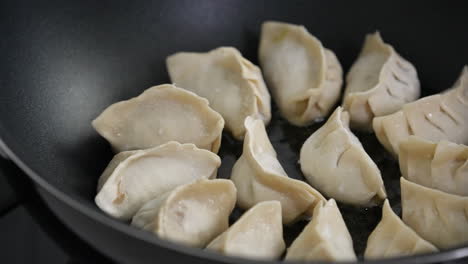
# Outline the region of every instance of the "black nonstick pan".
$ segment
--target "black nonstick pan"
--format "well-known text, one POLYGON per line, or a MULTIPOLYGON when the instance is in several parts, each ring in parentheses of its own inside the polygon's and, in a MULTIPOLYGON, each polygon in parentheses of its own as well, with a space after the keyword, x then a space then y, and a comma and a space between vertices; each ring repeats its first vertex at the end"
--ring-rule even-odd
MULTIPOLYGON (((30 177, 41 196, 58 217, 81 238, 107 256, 122 263, 256 263, 249 260, 227 257, 170 243, 108 217, 97 208, 93 201, 97 179, 113 155, 110 146, 91 128, 91 122, 107 105, 137 95, 150 86, 170 82, 164 63, 166 56, 179 51, 206 51, 221 46, 233 46, 239 49, 246 58, 257 64, 257 51, 260 26, 264 20, 275 20, 304 25, 330 49, 334 51, 346 72, 357 56, 366 34, 379 30, 386 41, 395 46, 398 52, 416 66, 421 83, 423 96, 439 92, 451 86, 468 60, 468 9, 466 1, 239 1, 215 0, 181 1, 166 0, 156 1, 16 1, 0 2, 0 146, 6 157, 18 166, 16 170, 7 170, 9 177, 30 177)), ((303 179, 297 164, 300 147, 307 137, 322 124, 317 124, 304 128, 293 127, 283 120, 273 105, 273 119, 268 128, 269 136, 285 169, 291 177, 303 179)), ((398 165, 371 134, 358 134, 366 149, 382 171, 391 204, 396 212, 400 214, 399 175, 398 165)), ((353 237, 356 253, 362 257, 368 235, 380 219, 380 207, 360 209, 340 204, 340 208, 353 237)), ((468 256, 468 247, 462 246, 438 253, 374 262, 383 263, 430 263, 454 260, 468 256)), ((241 153, 241 144, 227 134, 223 136, 221 154, 223 163, 218 177, 228 178, 234 162, 241 153)), ((301 230, 305 223, 301 222, 285 229, 285 239, 290 242, 301 230)), ((241 212, 235 211, 232 220, 239 216, 241 212)))

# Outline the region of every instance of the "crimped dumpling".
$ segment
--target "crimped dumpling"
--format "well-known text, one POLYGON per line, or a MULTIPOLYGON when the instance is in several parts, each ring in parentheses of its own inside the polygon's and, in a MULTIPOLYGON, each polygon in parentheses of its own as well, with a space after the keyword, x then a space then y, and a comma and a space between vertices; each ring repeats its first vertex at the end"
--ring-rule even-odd
POLYGON ((372 121, 374 117, 391 114, 401 109, 404 104, 416 100, 420 94, 420 86, 416 70, 413 65, 400 56, 391 45, 384 43, 379 33, 379 32, 367 35, 363 48, 357 60, 351 68, 346 78, 347 85, 345 90, 343 104, 344 109, 350 113, 350 126, 357 129, 370 131, 372 128, 372 121))
POLYGON ((120 153, 115 156, 101 176, 98 183, 98 192, 95 198, 96 205, 109 215, 122 220, 129 220, 145 203, 178 186, 189 183, 197 179, 204 178, 215 178, 219 167, 221 163, 220 158, 215 154, 207 150, 199 149, 194 144, 182 144, 175 142, 169 142, 154 148, 144 150, 125 152, 120 153))
POLYGON ((236 49, 231 47, 221 47, 206 53, 184 52, 177 53, 168 57, 166 61, 167 67, 171 80, 177 85, 193 92, 200 96, 208 99, 211 107, 222 115, 225 120, 227 129, 230 130, 234 137, 238 139, 242 139, 246 130, 243 125, 244 120, 248 115, 262 120, 267 125, 271 118, 270 95, 264 83, 260 69, 242 56, 240 52, 236 49))
POLYGON ((257 204, 246 212, 226 231, 212 241, 207 247, 208 250, 212 250, 227 255, 245 257, 255 259, 275 259, 281 256, 285 248, 285 243, 283 239, 283 231, 281 213, 281 204, 277 201, 266 201, 257 204))
POLYGON ((363 206, 375 205, 386 198, 386 194, 383 181, 379 170, 377 166, 365 151, 359 140, 349 129, 349 116, 347 112, 343 111, 339 106, 325 124, 308 138, 302 146, 300 154, 300 161, 301 169, 309 183, 325 195, 343 202, 363 206))
POLYGON ((260 120, 247 117, 245 121, 246 133, 242 154, 235 164, 232 170, 231 179, 237 187, 238 193, 238 206, 244 209, 247 209, 262 201, 273 200, 277 200, 281 202, 283 222, 288 224, 302 217, 310 217, 317 202, 321 200, 325 200, 322 195, 306 183, 295 179, 289 178, 276 157, 276 153, 268 138, 264 125, 260 120))
POLYGON ((370 235, 367 242, 367 246, 364 255, 365 259, 378 258, 384 258, 401 256, 435 252, 439 251, 436 247, 427 241, 418 236, 417 233, 407 226, 393 211, 389 204, 388 200, 386 200, 382 209, 382 217, 380 222, 370 235))
POLYGON ((437 189, 449 193, 464 196, 468 196, 468 147, 464 145, 460 145, 443 140, 438 143, 434 143, 414 136, 411 136, 400 144, 400 149, 399 160, 402 176, 411 181, 427 187, 437 189))
POLYGON ((182 143, 192 143, 201 148, 217 153, 221 143, 221 135, 224 125, 224 121, 220 114, 210 108, 207 100, 193 93, 169 84, 165 84, 149 88, 137 97, 116 103, 105 109, 92 123, 99 134, 109 141, 116 152, 129 150, 146 149, 158 146, 169 141, 176 141, 182 143))
POLYGON ((373 122, 373 127, 377 137, 387 150, 397 156, 399 152, 399 144, 411 135, 417 136, 432 141, 437 142, 441 140, 446 140, 460 144, 468 144, 468 67, 465 66, 460 77, 451 89, 440 94, 425 97, 403 106, 402 110, 390 115, 375 118, 373 122))
POLYGON ((287 250, 287 254, 285 260, 296 260, 309 261, 313 260, 334 261, 355 261, 356 257, 353 246, 352 238, 348 230, 340 212, 336 204, 335 200, 331 199, 325 203, 321 200, 314 211, 312 220, 308 224, 287 250))
POLYGON ((320 120, 327 116, 339 98, 342 84, 342 68, 334 53, 323 47, 321 42, 307 31, 305 27, 292 24, 271 21, 263 23, 259 51, 259 60, 266 80, 274 98, 283 116, 294 125, 303 126, 316 120, 320 120))
POLYGON ((468 242, 468 197, 464 197, 450 194, 413 183, 401 177, 402 220, 424 239, 430 242, 439 248, 448 248, 468 242))
POLYGON ((236 200, 236 189, 234 185, 230 180, 220 179, 211 180, 201 179, 191 183, 180 186, 169 192, 160 196, 157 198, 148 202, 137 212, 132 221, 132 225, 139 227, 156 234, 161 238, 181 243, 195 247, 204 248, 210 241, 228 228, 228 224, 229 216, 235 206, 236 200))

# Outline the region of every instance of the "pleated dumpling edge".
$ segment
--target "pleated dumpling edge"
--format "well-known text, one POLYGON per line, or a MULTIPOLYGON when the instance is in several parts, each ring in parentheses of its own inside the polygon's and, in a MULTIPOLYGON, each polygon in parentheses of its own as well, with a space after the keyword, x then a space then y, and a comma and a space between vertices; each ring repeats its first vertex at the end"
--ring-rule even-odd
POLYGON ((373 128, 376 135, 381 144, 390 152, 395 156, 398 156, 400 143, 412 135, 428 140, 436 142, 444 140, 460 144, 468 144, 468 67, 465 66, 455 84, 449 89, 438 94, 424 97, 418 100, 404 105, 401 110, 389 115, 373 118, 373 128))
POLYGON ((169 56, 165 59, 168 72, 173 83, 195 93, 200 96, 208 99, 212 108, 223 116, 226 128, 231 132, 236 139, 240 140, 244 137, 245 129, 243 124, 244 120, 247 116, 253 116, 268 124, 271 118, 271 102, 270 95, 264 82, 260 68, 253 64, 242 56, 240 52, 234 47, 220 47, 207 52, 179 52, 169 56))
POLYGON ((364 255, 365 259, 371 259, 395 257, 434 252, 439 250, 429 242, 423 239, 413 230, 409 227, 395 214, 390 206, 389 201, 385 200, 382 210, 382 216, 380 221, 376 227, 369 236, 368 239, 364 255))
POLYGON ((418 76, 415 67, 409 62, 400 56, 391 45, 384 43, 378 30, 376 33, 367 35, 361 52, 357 59, 352 66, 346 77, 346 86, 344 94, 343 105, 344 109, 350 113, 350 126, 353 128, 368 131, 372 131, 372 121, 374 117, 391 114, 401 109, 403 105, 417 99, 420 94, 420 86, 418 76))
POLYGON ((353 134, 349 128, 349 116, 347 112, 343 111, 342 107, 338 107, 325 124, 313 133, 304 143, 301 149, 300 156, 300 164, 302 172, 309 183, 326 196, 342 202, 362 206, 373 206, 382 202, 386 197, 386 192, 379 168, 372 159, 366 152, 358 138, 353 134))
POLYGON ((142 206, 132 219, 132 225, 151 232, 157 235, 161 238, 185 244, 194 247, 203 248, 213 239, 228 228, 228 220, 236 202, 236 189, 232 181, 224 179, 207 179, 203 178, 195 181, 178 187, 171 191, 161 195, 142 206))
POLYGON ((325 201, 325 198, 317 191, 305 182, 291 178, 289 178, 276 157, 276 153, 269 139, 262 121, 248 116, 245 121, 246 133, 241 157, 235 162, 231 175, 231 179, 234 183, 238 191, 238 206, 244 209, 247 209, 262 201, 273 200, 281 201, 282 209, 283 223, 289 224, 303 217, 310 217, 319 201, 325 201))
POLYGON ((217 171, 221 163, 220 157, 210 151, 198 148, 193 144, 182 144, 172 141, 154 148, 143 150, 124 152, 115 155, 113 159, 100 177, 95 202, 99 208, 112 217, 123 220, 129 220, 141 207, 146 202, 181 185, 188 183, 201 178, 210 179, 216 177, 217 171))
POLYGON ((96 119, 92 121, 92 125, 98 133, 108 141, 116 152, 152 148, 170 141, 176 141, 182 143, 192 143, 201 148, 217 153, 220 147, 222 131, 224 127, 224 120, 221 115, 212 109, 207 100, 191 92, 170 84, 164 84, 151 87, 136 97, 115 103, 107 107, 96 119))
POLYGON ((323 47, 321 42, 307 31, 303 26, 279 22, 268 21, 263 23, 259 51, 259 59, 265 78, 282 115, 291 123, 298 126, 304 126, 317 120, 321 120, 329 114, 339 98, 342 84, 342 68, 337 58, 333 52, 323 47))

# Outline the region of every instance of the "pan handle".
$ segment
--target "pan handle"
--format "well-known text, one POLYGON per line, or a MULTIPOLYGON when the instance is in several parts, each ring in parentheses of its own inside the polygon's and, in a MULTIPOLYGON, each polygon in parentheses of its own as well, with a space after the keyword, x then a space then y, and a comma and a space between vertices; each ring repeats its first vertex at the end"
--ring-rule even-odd
POLYGON ((0 149, 0 189, 0 217, 5 214, 19 205, 20 200, 18 196, 17 192, 15 192, 7 178, 6 173, 13 170, 8 170, 8 167, 13 166, 8 159, 7 155, 3 152, 1 148, 0 149))

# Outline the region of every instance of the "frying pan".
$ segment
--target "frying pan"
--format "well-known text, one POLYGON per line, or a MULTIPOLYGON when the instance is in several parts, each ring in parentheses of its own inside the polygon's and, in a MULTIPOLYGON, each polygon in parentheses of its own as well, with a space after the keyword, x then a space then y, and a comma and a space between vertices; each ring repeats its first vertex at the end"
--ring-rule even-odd
MULTIPOLYGON (((93 131, 90 122, 109 104, 138 95, 149 86, 170 82, 164 64, 166 56, 179 51, 206 51, 219 46, 235 46, 247 58, 258 65, 257 52, 260 24, 266 20, 275 20, 304 25, 328 47, 335 52, 346 72, 357 56, 366 34, 379 29, 386 41, 394 45, 399 53, 416 66, 421 82, 423 96, 438 92, 451 86, 468 60, 468 50, 466 2, 450 1, 237 1, 218 0, 188 1, 50 1, 45 3, 18 1, 3 1, 0 6, 0 147, 6 157, 18 167, 7 172, 7 177, 29 177, 43 199, 60 220, 84 240, 102 253, 121 263, 167 263, 171 262, 210 263, 256 263, 255 261, 223 256, 167 242, 108 217, 97 208, 93 201, 97 179, 113 155, 109 145, 93 131)), ((280 160, 291 177, 303 179, 297 166, 298 152, 302 143, 320 124, 302 128, 291 127, 281 118, 273 104, 273 119, 268 128, 269 136, 279 155, 280 160)), ((385 183, 394 210, 400 214, 399 187, 399 172, 397 164, 371 134, 358 134, 368 152, 382 170, 385 183)), ((353 237, 357 253, 362 255, 367 237, 380 219, 380 208, 354 208, 340 204, 343 215, 353 237)), ((461 246, 435 254, 415 256, 398 259, 374 261, 380 263, 428 263, 452 260, 468 256, 468 248, 461 246)), ((241 152, 241 143, 224 134, 220 155, 224 162, 219 171, 219 177, 228 178, 232 165, 241 152)), ((304 222, 285 228, 286 240, 291 241, 302 229, 304 222)), ((240 215, 240 210, 232 215, 232 221, 240 215)))

